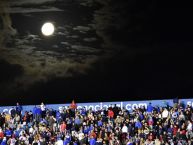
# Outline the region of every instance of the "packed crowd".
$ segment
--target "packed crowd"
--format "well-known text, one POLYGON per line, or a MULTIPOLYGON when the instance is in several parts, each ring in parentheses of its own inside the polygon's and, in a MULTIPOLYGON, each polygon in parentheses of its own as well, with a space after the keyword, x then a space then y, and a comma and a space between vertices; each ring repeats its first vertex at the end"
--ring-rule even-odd
POLYGON ((43 104, 36 106, 30 111, 22 113, 22 107, 19 103, 9 112, 1 112, 0 119, 0 144, 3 145, 193 145, 193 134, 192 130, 193 110, 190 106, 185 106, 182 104, 177 103, 173 106, 157 107, 159 106, 152 106, 150 102, 146 109, 145 107, 135 108, 131 111, 125 110, 127 109, 117 107, 116 104, 112 105, 108 108, 105 108, 101 110, 95 111, 91 109, 87 110, 85 108, 77 109, 76 103, 72 100, 72 104, 66 108, 65 107, 55 110, 48 108, 43 104))

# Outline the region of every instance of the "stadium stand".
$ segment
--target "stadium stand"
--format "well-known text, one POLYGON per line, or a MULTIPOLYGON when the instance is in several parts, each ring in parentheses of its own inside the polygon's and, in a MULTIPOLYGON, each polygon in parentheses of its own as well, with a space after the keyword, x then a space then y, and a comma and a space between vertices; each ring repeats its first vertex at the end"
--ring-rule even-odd
POLYGON ((193 134, 192 130, 193 110, 190 105, 185 106, 175 101, 173 106, 167 105, 163 107, 153 106, 150 102, 146 107, 144 106, 136 107, 131 111, 121 108, 116 105, 111 105, 107 108, 100 109, 96 111, 91 109, 82 108, 78 109, 76 103, 74 102, 66 108, 64 107, 57 110, 48 108, 42 102, 40 105, 34 106, 33 110, 26 111, 21 114, 22 106, 18 104, 9 112, 1 112, 0 119, 0 144, 3 145, 72 145, 193 145, 193 134))

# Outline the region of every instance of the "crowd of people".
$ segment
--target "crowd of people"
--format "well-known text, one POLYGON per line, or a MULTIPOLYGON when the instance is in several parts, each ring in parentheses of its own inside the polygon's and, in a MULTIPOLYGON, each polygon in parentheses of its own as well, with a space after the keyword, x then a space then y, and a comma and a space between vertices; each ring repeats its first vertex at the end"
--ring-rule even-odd
POLYGON ((86 108, 77 109, 77 104, 73 101, 70 106, 61 108, 57 110, 48 108, 42 103, 31 110, 22 113, 22 107, 19 103, 9 112, 0 112, 0 145, 193 145, 193 128, 192 124, 193 116, 193 110, 191 106, 187 106, 177 103, 172 106, 163 106, 165 107, 152 106, 150 102, 147 107, 134 108, 131 112, 123 108, 119 108, 115 103, 108 107, 97 111, 91 110, 93 109, 86 110, 86 108))

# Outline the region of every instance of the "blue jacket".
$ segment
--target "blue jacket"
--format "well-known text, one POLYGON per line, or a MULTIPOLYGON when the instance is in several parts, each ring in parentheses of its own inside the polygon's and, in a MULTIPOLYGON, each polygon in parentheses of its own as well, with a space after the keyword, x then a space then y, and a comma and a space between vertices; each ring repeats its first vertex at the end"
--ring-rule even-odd
POLYGON ((100 127, 104 124, 103 123, 101 120, 99 120, 97 125, 100 127))
POLYGON ((138 121, 135 123, 135 127, 139 129, 143 128, 142 127, 142 125, 140 121, 138 121))
POLYGON ((11 130, 6 130, 5 132, 6 136, 11 136, 12 134, 11 130))
POLYGON ((84 134, 88 134, 89 130, 89 127, 84 127, 83 130, 84 134))
POLYGON ((144 115, 142 114, 139 115, 140 120, 143 120, 144 119, 144 115))
POLYGON ((149 113, 153 111, 153 107, 150 103, 147 107, 147 112, 149 112, 149 113))
POLYGON ((68 145, 70 143, 71 139, 71 137, 67 138, 66 138, 63 143, 63 145, 68 145))
POLYGON ((94 129, 94 126, 92 125, 90 125, 89 130, 90 131, 94 129))
POLYGON ((59 111, 57 111, 56 114, 56 120, 58 121, 61 117, 61 115, 59 111))
POLYGON ((172 134, 173 130, 172 128, 168 128, 167 131, 168 133, 172 134))
POLYGON ((86 114, 86 110, 82 109, 81 115, 85 116, 86 114))
POLYGON ((63 145, 68 145, 70 142, 68 140, 64 140, 63 145))
POLYGON ((93 138, 91 138, 89 142, 90 145, 95 145, 96 144, 96 140, 93 138))
POLYGON ((2 145, 7 145, 6 141, 2 141, 1 144, 2 145))
POLYGON ((21 105, 17 105, 16 107, 16 111, 22 111, 22 106, 21 105))

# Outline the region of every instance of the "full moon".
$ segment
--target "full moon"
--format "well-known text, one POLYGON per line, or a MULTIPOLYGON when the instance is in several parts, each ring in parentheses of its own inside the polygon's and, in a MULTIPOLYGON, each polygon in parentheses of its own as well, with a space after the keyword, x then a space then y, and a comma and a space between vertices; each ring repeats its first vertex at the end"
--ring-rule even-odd
POLYGON ((46 23, 44 23, 41 29, 43 35, 48 36, 52 35, 54 32, 54 25, 52 23, 48 22, 46 23))

